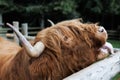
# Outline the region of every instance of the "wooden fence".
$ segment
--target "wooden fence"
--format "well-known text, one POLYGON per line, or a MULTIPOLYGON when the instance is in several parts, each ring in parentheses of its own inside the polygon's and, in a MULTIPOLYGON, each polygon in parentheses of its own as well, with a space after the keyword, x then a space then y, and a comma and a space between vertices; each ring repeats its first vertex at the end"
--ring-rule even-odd
POLYGON ((80 71, 73 74, 69 76, 62 80, 111 80, 116 74, 120 72, 120 49, 118 49, 118 50, 115 54, 111 55, 107 58, 106 58, 103 60, 97 62, 82 70, 80 70, 80 71))
MULTIPOLYGON (((13 25, 17 27, 19 27, 19 29, 23 34, 24 35, 29 39, 33 39, 31 38, 36 35, 39 30, 41 30, 41 28, 39 27, 28 27, 28 24, 26 23, 21 24, 21 28, 19 25, 19 22, 17 21, 13 21, 13 25), (31 37, 28 36, 33 36, 31 37)), ((120 40, 120 29, 116 30, 107 30, 108 34, 108 37, 109 39, 120 40)), ((9 26, 8 28, 2 28, 1 30, 1 26, 0 28, 0 36, 6 37, 5 36, 7 35, 5 34, 9 32, 6 31, 10 30, 9 26)), ((11 35, 7 34, 8 39, 10 36, 12 37, 14 35, 11 35)), ((3 25, 4 24, 0 24, 0 26, 3 25)))
MULTIPOLYGON (((19 30, 20 30, 23 35, 29 40, 32 40, 36 37, 34 37, 38 32, 39 31, 42 29, 39 27, 29 27, 28 29, 28 24, 26 23, 21 24, 21 26, 19 26, 19 22, 15 21, 13 21, 13 25, 19 30)), ((3 37, 4 37, 11 40, 15 41, 15 42, 19 43, 19 41, 16 35, 15 36, 15 32, 14 34, 13 31, 8 27, 0 27, 0 36, 3 37)))
POLYGON ((108 37, 109 39, 120 40, 120 29, 116 30, 107 30, 108 34, 108 37))

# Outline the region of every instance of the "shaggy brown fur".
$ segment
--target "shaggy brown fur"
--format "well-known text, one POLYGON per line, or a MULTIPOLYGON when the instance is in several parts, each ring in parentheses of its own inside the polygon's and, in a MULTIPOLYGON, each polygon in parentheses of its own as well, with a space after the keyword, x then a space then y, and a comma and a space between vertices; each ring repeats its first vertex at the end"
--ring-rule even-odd
POLYGON ((11 63, 11 61, 21 49, 22 48, 15 43, 9 41, 1 37, 0 38, 0 75, 2 75, 5 69, 8 68, 7 64, 8 66, 10 61, 11 63))
POLYGON ((98 32, 98 26, 95 24, 84 24, 80 22, 76 19, 77 20, 72 20, 59 23, 51 27, 45 29, 39 32, 37 35, 33 45, 37 42, 40 41, 42 41, 45 45, 46 47, 42 54, 37 58, 32 58, 27 55, 25 50, 24 48, 6 65, 7 69, 1 71, 0 80, 61 80, 66 77, 70 75, 75 72, 80 70, 95 62, 99 53, 99 49, 105 42, 107 37, 106 33, 102 33, 98 32))

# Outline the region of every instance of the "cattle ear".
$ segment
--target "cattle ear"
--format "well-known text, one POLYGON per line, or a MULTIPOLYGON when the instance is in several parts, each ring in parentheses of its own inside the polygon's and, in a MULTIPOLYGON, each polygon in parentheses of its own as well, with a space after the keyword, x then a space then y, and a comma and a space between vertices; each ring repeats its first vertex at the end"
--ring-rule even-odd
POLYGON ((83 22, 83 19, 82 18, 78 18, 73 20, 76 22, 83 22))
POLYGON ((83 22, 83 19, 81 18, 78 19, 80 20, 78 21, 83 22))
POLYGON ((97 26, 101 23, 98 22, 94 24, 96 25, 97 26))

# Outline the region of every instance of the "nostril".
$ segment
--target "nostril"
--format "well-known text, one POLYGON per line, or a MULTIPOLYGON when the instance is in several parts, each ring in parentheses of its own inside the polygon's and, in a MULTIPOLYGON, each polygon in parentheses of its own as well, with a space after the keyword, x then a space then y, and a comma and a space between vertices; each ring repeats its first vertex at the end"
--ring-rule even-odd
POLYGON ((104 32, 104 28, 102 27, 100 27, 98 31, 100 32, 104 32))
POLYGON ((104 29, 102 29, 101 32, 104 32, 104 29))

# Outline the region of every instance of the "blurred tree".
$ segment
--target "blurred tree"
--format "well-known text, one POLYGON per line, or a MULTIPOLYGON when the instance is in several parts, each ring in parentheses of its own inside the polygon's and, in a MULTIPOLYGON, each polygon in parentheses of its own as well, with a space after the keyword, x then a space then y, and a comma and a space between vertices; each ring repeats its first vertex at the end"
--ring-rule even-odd
POLYGON ((118 14, 116 15, 120 14, 120 1, 118 0, 103 0, 105 1, 101 0, 80 0, 79 3, 80 4, 79 7, 81 10, 81 12, 85 12, 88 11, 95 13, 102 14, 100 13, 114 14, 118 14))
POLYGON ((102 1, 100 0, 87 0, 86 4, 85 5, 86 10, 90 10, 92 12, 97 13, 101 13, 103 9, 102 1))
POLYGON ((2 14, 7 13, 13 11, 17 11, 17 12, 21 11, 21 10, 20 6, 18 6, 12 2, 14 1, 12 0, 0 0, 0 22, 1 24, 3 19, 2 18, 2 14))
POLYGON ((102 21, 105 26, 109 26, 107 27, 108 29, 112 29, 113 30, 114 29, 115 30, 116 29, 117 30, 118 27, 120 24, 119 21, 120 19, 117 19, 117 17, 120 17, 120 1, 119 0, 106 0, 104 2, 101 3, 103 4, 103 11, 102 11, 102 21), (116 17, 116 16, 118 16, 116 17))
POLYGON ((93 18, 91 18, 93 21, 94 22, 99 21, 103 21, 104 24, 106 20, 105 21, 106 15, 111 15, 111 19, 113 20, 114 15, 119 15, 120 17, 120 1, 118 0, 0 0, 0 13, 13 12, 14 12, 15 15, 16 12, 19 13, 23 18, 24 16, 23 21, 28 22, 30 22, 32 24, 37 24, 43 26, 46 19, 48 18, 52 19, 57 22, 57 21, 61 21, 63 19, 68 19, 80 17, 84 18, 84 16, 86 20, 90 20, 90 19, 91 15, 93 18))
MULTIPOLYGON (((79 6, 77 5, 77 0, 58 0, 57 2, 54 3, 50 3, 50 5, 53 5, 52 7, 53 7, 53 10, 55 10, 55 11, 61 11, 62 12, 62 14, 68 15, 68 14, 71 15, 71 17, 76 17, 76 16, 79 16, 79 13, 76 11, 76 8, 79 6), (53 5, 54 4, 54 5, 53 5)), ((70 17, 69 15, 68 17, 70 17)))
MULTIPOLYGON (((118 0, 106 0, 105 3, 107 4, 103 5, 106 13, 110 14, 119 15, 120 15, 120 1, 118 0)), ((104 4, 104 3, 103 2, 103 4, 104 4)))
POLYGON ((10 9, 8 9, 10 5, 9 6, 10 1, 8 0, 0 0, 0 23, 2 23, 2 15, 3 13, 8 11, 10 9))
POLYGON ((0 0, 0 13, 4 13, 12 10, 13 9, 12 6, 13 8, 12 4, 12 0, 0 0))
POLYGON ((16 10, 17 12, 21 12, 24 16, 25 15, 27 14, 28 17, 28 13, 30 15, 35 17, 33 19, 32 17, 32 22, 36 22, 36 20, 39 22, 41 27, 45 26, 44 25, 44 23, 45 17, 51 15, 49 14, 53 15, 54 17, 56 16, 52 14, 54 14, 58 13, 57 15, 61 16, 63 15, 67 17, 65 18, 74 18, 79 16, 79 14, 76 10, 77 6, 76 0, 21 0, 23 1, 19 0, 13 0, 14 5, 18 6, 17 7, 17 8, 13 10, 16 10))
POLYGON ((80 14, 81 12, 82 17, 87 21, 95 22, 98 21, 103 25, 107 27, 107 29, 118 29, 116 28, 119 24, 120 25, 119 21, 120 19, 117 18, 116 20, 116 16, 119 17, 120 15, 120 1, 118 0, 79 0, 78 5, 79 3, 79 8, 78 6, 79 10, 78 10, 80 14))

